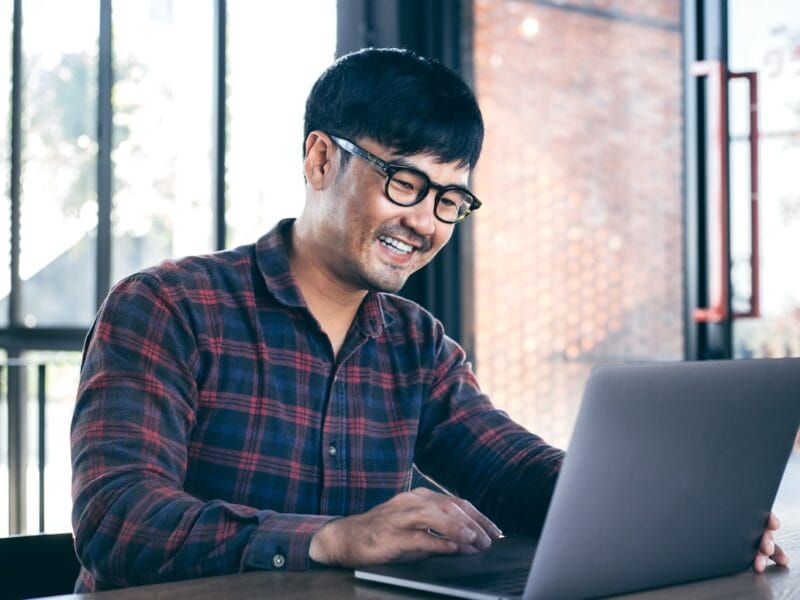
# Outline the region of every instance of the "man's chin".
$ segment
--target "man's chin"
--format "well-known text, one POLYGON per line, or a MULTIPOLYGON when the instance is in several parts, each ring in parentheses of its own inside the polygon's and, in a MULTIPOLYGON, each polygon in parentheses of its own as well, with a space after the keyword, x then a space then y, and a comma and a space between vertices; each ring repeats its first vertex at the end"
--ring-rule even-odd
POLYGON ((376 292, 396 294, 402 289, 406 282, 404 281, 400 283, 392 282, 394 283, 373 283, 367 287, 367 290, 376 292))
POLYGON ((362 277, 362 281, 366 289, 370 291, 389 293, 397 293, 403 288, 409 276, 405 274, 401 275, 397 273, 395 277, 382 277, 370 276, 362 277))

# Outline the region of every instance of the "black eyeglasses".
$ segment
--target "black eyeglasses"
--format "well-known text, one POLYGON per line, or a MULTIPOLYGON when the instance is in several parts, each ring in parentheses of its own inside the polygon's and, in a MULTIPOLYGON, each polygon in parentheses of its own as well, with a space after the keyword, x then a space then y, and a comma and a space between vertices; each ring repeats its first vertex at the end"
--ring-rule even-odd
POLYGON ((427 195, 431 188, 436 190, 434 214, 437 219, 445 223, 451 224, 463 221, 471 212, 481 207, 481 202, 469 191, 461 186, 451 185, 444 186, 433 183, 426 173, 412 167, 390 164, 346 139, 331 135, 330 137, 345 151, 371 163, 386 175, 385 194, 390 201, 398 205, 408 207, 420 203, 427 195))

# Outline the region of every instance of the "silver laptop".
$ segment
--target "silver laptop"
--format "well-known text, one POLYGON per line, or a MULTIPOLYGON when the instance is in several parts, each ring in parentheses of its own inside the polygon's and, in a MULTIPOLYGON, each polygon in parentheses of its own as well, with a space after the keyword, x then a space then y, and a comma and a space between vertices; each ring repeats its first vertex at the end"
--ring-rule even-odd
POLYGON ((800 359, 747 360, 645 364, 597 367, 590 376, 570 444, 538 542, 528 539, 507 538, 497 541, 490 550, 477 555, 435 557, 411 563, 357 569, 356 578, 466 598, 550 598, 571 599, 611 595, 735 573, 750 568, 800 424, 800 359))

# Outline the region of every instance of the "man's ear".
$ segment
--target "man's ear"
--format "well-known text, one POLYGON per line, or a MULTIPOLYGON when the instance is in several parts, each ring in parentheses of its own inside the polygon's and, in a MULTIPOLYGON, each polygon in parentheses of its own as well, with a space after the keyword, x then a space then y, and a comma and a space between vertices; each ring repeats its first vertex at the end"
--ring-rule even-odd
POLYGON ((304 173, 307 181, 314 189, 319 190, 323 189, 335 178, 335 171, 339 165, 338 148, 329 136, 322 131, 316 130, 309 133, 305 141, 304 173))

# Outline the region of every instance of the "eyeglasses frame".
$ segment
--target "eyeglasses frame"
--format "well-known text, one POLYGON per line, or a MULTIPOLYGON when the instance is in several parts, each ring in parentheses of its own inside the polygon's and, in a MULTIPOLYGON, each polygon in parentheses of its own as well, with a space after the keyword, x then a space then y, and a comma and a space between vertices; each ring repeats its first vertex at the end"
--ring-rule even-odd
POLYGON ((474 211, 480 208, 482 203, 474 194, 462 186, 454 185, 442 185, 434 183, 425 172, 410 166, 389 163, 352 142, 344 138, 328 134, 335 143, 345 151, 370 163, 386 175, 384 194, 389 201, 398 206, 409 207, 417 205, 423 201, 431 189, 436 190, 434 205, 434 216, 440 221, 447 224, 454 224, 462 222, 474 211), (389 185, 392 177, 397 171, 410 171, 420 176, 426 184, 418 195, 416 200, 409 204, 404 204, 392 199, 389 193, 389 185), (445 193, 454 190, 463 194, 470 199, 470 206, 461 218, 453 221, 442 219, 437 213, 437 207, 445 193))

